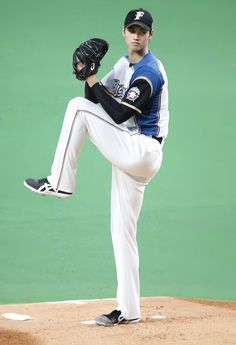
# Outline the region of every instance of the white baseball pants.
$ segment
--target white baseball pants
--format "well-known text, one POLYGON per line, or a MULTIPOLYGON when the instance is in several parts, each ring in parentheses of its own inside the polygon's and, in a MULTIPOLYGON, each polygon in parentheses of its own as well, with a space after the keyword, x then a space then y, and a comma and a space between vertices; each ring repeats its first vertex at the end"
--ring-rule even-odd
POLYGON ((136 240, 137 224, 142 204, 145 187, 160 168, 162 160, 162 147, 157 140, 138 133, 131 133, 122 125, 117 125, 101 107, 81 97, 77 97, 69 102, 65 115, 50 175, 48 179, 54 190, 60 190, 71 193, 75 192, 76 182, 77 159, 87 135, 97 148, 112 165, 111 213, 111 233, 116 266, 118 287, 117 294, 118 309, 126 319, 140 318, 140 294, 138 245, 136 240))

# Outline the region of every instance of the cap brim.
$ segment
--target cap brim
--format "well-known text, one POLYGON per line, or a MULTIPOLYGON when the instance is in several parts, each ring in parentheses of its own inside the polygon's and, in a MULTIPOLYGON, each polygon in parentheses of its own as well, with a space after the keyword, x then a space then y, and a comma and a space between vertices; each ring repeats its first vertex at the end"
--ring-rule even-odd
POLYGON ((150 29, 151 31, 151 28, 145 24, 138 21, 133 21, 133 22, 125 26, 127 28, 133 25, 137 25, 143 28, 144 29, 149 31, 150 29))

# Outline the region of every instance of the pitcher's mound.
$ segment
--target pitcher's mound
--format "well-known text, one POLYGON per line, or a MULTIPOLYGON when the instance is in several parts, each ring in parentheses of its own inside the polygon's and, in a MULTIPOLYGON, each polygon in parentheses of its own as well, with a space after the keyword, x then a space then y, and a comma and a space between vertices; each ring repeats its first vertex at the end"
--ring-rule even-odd
POLYGON ((196 299, 184 299, 169 297, 156 297, 152 298, 141 298, 142 319, 138 324, 122 325, 110 327, 95 326, 93 319, 98 315, 108 313, 116 307, 115 300, 70 301, 55 303, 41 303, 17 305, 0 305, 0 345, 7 345, 214 345, 236 345, 236 302, 200 300, 196 299), (9 313, 18 316, 27 315, 31 318, 25 321, 6 318, 9 313))

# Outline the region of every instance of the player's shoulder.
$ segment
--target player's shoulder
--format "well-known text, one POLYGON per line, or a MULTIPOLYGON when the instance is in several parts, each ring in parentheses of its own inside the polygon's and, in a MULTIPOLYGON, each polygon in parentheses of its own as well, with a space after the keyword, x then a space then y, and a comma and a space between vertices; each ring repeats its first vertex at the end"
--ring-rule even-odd
POLYGON ((151 52, 148 52, 140 62, 135 66, 135 70, 134 75, 133 74, 134 79, 142 78, 147 79, 154 85, 158 85, 160 88, 164 83, 165 82, 161 69, 161 64, 160 60, 155 57, 151 52))
POLYGON ((128 56, 124 56, 120 57, 114 65, 114 68, 125 67, 129 67, 129 61, 128 56))
POLYGON ((137 65, 137 70, 144 72, 147 71, 151 72, 155 74, 159 74, 161 73, 160 68, 161 64, 160 60, 156 57, 149 51, 137 65))

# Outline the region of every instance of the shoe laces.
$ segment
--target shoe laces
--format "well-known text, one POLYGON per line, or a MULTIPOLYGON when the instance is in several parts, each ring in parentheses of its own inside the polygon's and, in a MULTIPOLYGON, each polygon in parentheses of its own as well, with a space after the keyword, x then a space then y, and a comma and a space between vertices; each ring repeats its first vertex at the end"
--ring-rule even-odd
POLYGON ((48 180, 46 179, 48 178, 42 178, 37 181, 41 184, 47 183, 48 184, 49 184, 48 180))
POLYGON ((124 319, 122 315, 121 316, 121 311, 114 309, 116 310, 113 310, 110 314, 106 315, 111 321, 116 323, 117 322, 119 323, 124 319))

